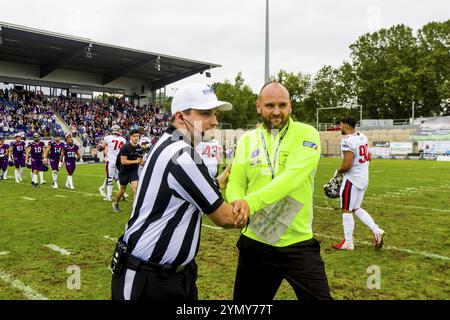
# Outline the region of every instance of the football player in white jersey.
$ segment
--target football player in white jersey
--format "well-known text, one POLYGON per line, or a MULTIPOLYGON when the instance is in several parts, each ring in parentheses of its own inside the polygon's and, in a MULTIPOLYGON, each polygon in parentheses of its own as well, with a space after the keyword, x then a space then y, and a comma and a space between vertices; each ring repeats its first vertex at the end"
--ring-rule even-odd
POLYGON ((340 250, 354 250, 353 237, 354 223, 353 213, 371 230, 374 236, 375 249, 381 249, 385 232, 377 225, 367 211, 361 208, 361 205, 365 191, 368 187, 370 154, 368 150, 368 139, 364 134, 355 130, 356 124, 356 119, 349 117, 341 119, 341 132, 344 136, 340 144, 343 161, 340 168, 336 172, 335 177, 343 175, 343 178, 340 191, 340 202, 342 213, 344 233, 344 239, 339 243, 332 247, 340 250))
POLYGON ((211 139, 210 141, 206 141, 200 142, 197 146, 196 150, 200 155, 204 163, 207 167, 210 175, 213 178, 215 178, 217 174, 219 165, 222 157, 221 158, 222 152, 222 148, 219 143, 216 139, 211 139))
MULTIPOLYGON (((99 151, 104 151, 106 159, 106 191, 107 189, 106 195, 104 199, 106 201, 112 201, 113 182, 115 179, 118 184, 118 170, 116 167, 116 160, 120 150, 122 146, 126 143, 126 139, 121 136, 121 128, 117 125, 113 125, 111 128, 111 135, 106 136, 100 144, 98 148, 99 151)), ((99 188, 101 194, 103 195, 102 190, 103 186, 99 188)))

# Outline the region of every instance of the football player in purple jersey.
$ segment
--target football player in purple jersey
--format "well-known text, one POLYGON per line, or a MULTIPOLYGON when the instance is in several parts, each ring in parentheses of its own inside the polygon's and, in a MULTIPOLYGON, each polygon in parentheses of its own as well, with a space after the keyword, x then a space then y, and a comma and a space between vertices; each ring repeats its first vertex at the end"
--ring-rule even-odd
POLYGON ((12 161, 14 162, 15 170, 15 179, 16 183, 18 183, 22 182, 22 174, 23 170, 25 167, 25 158, 26 144, 23 140, 22 142, 22 137, 20 133, 15 134, 15 141, 11 142, 10 145, 10 153, 12 156, 12 161))
POLYGON ((40 184, 43 184, 47 182, 43 179, 43 155, 45 150, 45 146, 44 142, 40 141, 40 135, 37 133, 33 133, 33 141, 29 143, 27 149, 26 158, 26 162, 28 162, 28 159, 31 158, 32 180, 32 185, 37 188, 39 187, 38 181, 38 177, 37 173, 39 172, 40 184))
POLYGON ((0 136, 0 169, 2 172, 0 175, 0 180, 6 180, 7 178, 7 173, 9 154, 9 145, 5 143, 4 142, 4 138, 0 136))
POLYGON ((56 189, 58 188, 57 181, 58 172, 61 165, 61 159, 62 151, 66 145, 61 140, 61 135, 58 133, 56 133, 53 141, 49 141, 48 146, 44 158, 44 163, 50 162, 50 164, 52 171, 52 188, 56 189))
POLYGON ((81 156, 79 151, 79 147, 74 143, 73 138, 71 134, 66 134, 66 144, 62 150, 61 163, 63 158, 68 174, 65 187, 71 190, 74 190, 73 179, 72 175, 75 170, 77 158, 81 160, 81 156))

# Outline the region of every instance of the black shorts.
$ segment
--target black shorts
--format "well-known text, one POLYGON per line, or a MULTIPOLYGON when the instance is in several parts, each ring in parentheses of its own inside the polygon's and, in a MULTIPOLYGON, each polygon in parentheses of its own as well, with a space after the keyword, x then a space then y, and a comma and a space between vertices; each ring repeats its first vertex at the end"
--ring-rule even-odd
POLYGON ((119 172, 119 179, 120 185, 125 186, 129 183, 133 181, 138 181, 139 179, 137 169, 136 171, 126 172, 119 172))
POLYGON ((284 247, 277 247, 262 243, 242 235, 241 235, 238 241, 237 246, 239 250, 239 256, 234 289, 234 300, 239 301, 272 301, 284 278, 290 284, 299 300, 327 300, 332 299, 330 291, 323 261, 320 255, 320 243, 314 238, 284 247))

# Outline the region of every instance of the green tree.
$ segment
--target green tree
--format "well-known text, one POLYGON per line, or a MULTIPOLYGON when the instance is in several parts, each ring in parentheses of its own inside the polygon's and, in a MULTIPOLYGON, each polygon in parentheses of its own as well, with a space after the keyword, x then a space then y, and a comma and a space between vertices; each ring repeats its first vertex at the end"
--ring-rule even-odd
POLYGON ((419 108, 423 108, 424 115, 449 115, 450 111, 448 107, 448 99, 450 99, 450 20, 443 22, 432 22, 425 25, 418 31, 419 51, 420 55, 418 71, 417 72, 419 92, 418 99, 419 108))
POLYGON ((411 114, 411 105, 417 98, 418 93, 417 82, 417 64, 419 56, 417 48, 417 40, 413 33, 411 28, 403 25, 397 25, 387 29, 382 29, 377 32, 362 35, 355 43, 350 46, 356 80, 356 90, 359 103, 363 105, 365 112, 365 117, 374 118, 409 118, 411 114))
MULTIPOLYGON (((317 108, 330 108, 341 107, 347 105, 357 106, 357 99, 355 85, 355 76, 351 63, 345 62, 338 68, 334 68, 331 66, 324 66, 319 70, 313 80, 312 89, 309 98, 306 102, 310 111, 311 111, 315 121, 317 108)), ((358 110, 337 109, 335 110, 322 111, 320 115, 320 122, 338 122, 344 115, 352 115, 356 117, 358 114, 358 110)))
POLYGON ((307 108, 305 102, 311 90, 311 76, 307 74, 301 72, 297 73, 288 72, 284 70, 280 70, 275 77, 272 78, 286 87, 290 95, 292 103, 292 114, 293 118, 299 121, 308 123, 312 123, 314 120, 313 112, 307 108))
POLYGON ((233 110, 229 112, 219 112, 218 117, 219 122, 226 125, 231 123, 232 129, 253 127, 259 120, 258 115, 256 112, 255 102, 257 98, 257 95, 253 93, 251 89, 245 82, 241 72, 235 77, 234 84, 226 80, 222 83, 214 83, 212 87, 219 100, 230 102, 233 106, 233 110))

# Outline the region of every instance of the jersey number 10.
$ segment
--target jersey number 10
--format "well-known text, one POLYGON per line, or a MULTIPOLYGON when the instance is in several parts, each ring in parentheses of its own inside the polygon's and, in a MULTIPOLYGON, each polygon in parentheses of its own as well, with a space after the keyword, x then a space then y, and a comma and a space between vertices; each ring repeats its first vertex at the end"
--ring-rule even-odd
POLYGON ((359 163, 366 163, 364 162, 369 161, 368 150, 368 146, 366 143, 365 145, 361 145, 359 148, 359 155, 361 158, 359 159, 359 163))

